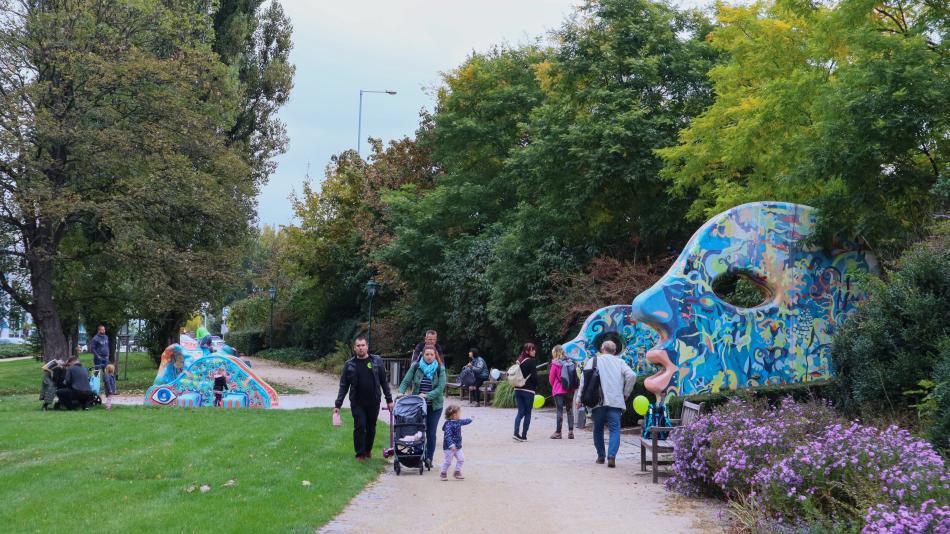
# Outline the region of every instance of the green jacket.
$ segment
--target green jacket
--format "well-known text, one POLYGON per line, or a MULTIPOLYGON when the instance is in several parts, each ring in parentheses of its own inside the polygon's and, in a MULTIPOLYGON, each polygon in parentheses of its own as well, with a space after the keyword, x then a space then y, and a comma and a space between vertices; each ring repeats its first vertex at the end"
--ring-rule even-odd
MULTIPOLYGON (((432 410, 441 410, 444 402, 444 392, 446 381, 446 372, 444 367, 440 366, 433 384, 433 389, 428 393, 426 397, 430 402, 432 410)), ((409 369, 403 379, 399 387, 399 393, 406 393, 411 385, 411 394, 415 395, 419 393, 420 384, 424 374, 419 368, 416 362, 409 369)))

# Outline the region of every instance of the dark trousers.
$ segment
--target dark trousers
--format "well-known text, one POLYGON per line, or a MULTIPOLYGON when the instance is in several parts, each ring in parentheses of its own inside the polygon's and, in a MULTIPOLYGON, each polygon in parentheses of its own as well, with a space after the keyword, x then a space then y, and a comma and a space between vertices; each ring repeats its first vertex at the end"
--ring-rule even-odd
POLYGON ((426 446, 425 455, 431 464, 435 451, 438 431, 438 427, 442 412, 441 410, 434 410, 428 405, 427 418, 426 441, 426 446))
POLYGON ((470 401, 474 401, 480 404, 481 400, 481 393, 480 388, 486 380, 481 378, 476 378, 474 384, 470 390, 470 401))
POLYGON ((60 405, 68 409, 74 409, 78 407, 85 408, 93 400, 93 396, 92 392, 75 390, 71 388, 61 388, 56 390, 56 394, 59 399, 60 405))
POLYGON ((573 432, 574 426, 574 419, 573 408, 571 405, 573 395, 569 393, 554 395, 556 409, 556 432, 561 434, 562 428, 562 424, 564 411, 566 410, 567 414, 568 428, 570 432, 573 432))
POLYGON ((377 419, 380 411, 380 406, 378 401, 373 401, 367 404, 358 403, 351 405, 351 411, 354 422, 353 436, 355 453, 357 457, 370 455, 374 445, 376 430, 377 419))
POLYGON ((519 389, 514 391, 514 394, 517 407, 517 413, 514 425, 514 435, 526 438, 527 433, 530 423, 534 397, 534 392, 519 389), (520 430, 520 427, 523 420, 523 430, 520 430))

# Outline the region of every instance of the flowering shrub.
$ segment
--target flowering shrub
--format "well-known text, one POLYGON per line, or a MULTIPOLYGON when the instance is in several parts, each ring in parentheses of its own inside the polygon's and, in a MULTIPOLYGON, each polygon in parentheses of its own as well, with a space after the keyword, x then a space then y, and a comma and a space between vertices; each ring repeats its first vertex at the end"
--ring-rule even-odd
POLYGON ((674 434, 674 473, 668 484, 671 489, 689 495, 702 493, 723 496, 738 503, 745 513, 755 511, 750 522, 775 520, 796 523, 806 520, 853 525, 852 532, 863 522, 866 533, 890 532, 950 534, 950 508, 943 504, 950 502, 950 475, 943 459, 926 441, 913 437, 909 432, 893 426, 883 430, 839 419, 830 407, 816 403, 798 404, 786 399, 777 409, 742 400, 737 400, 711 414, 703 416, 674 434))

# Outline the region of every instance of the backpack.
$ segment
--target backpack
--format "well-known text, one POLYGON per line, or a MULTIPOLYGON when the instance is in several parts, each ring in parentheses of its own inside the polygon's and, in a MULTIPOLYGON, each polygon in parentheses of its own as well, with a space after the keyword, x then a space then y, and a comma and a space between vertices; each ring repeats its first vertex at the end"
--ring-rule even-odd
MULTIPOLYGON (((667 414, 665 405, 659 404, 655 406, 651 405, 645 417, 644 421, 643 438, 652 438, 651 434, 653 427, 671 427, 672 423, 667 414)), ((668 431, 658 432, 657 439, 662 440, 668 439, 669 435, 668 431)))
POLYGON ((595 408, 603 404, 603 392, 600 379, 599 372, 597 368, 597 356, 594 356, 591 369, 584 369, 584 387, 581 393, 581 401, 583 405, 589 409, 595 408))
POLYGON ((461 385, 465 387, 470 387, 475 385, 476 379, 476 375, 473 369, 467 367, 463 368, 459 376, 459 380, 461 385))
POLYGON ((519 362, 515 362, 507 371, 507 380, 510 385, 515 388, 520 388, 524 386, 527 380, 527 378, 522 373, 519 362))
POLYGON ((576 369, 576 365, 574 361, 569 359, 566 359, 561 362, 560 367, 561 367, 560 378, 562 388, 567 391, 573 391, 577 389, 580 381, 576 369))

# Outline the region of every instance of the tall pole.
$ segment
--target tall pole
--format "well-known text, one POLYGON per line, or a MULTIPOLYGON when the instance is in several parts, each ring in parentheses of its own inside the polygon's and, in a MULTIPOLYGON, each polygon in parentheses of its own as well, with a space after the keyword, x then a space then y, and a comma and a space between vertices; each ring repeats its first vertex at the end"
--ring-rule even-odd
POLYGON ((359 101, 358 124, 358 133, 357 154, 361 155, 361 144, 362 138, 361 131, 362 109, 363 93, 372 93, 394 95, 398 93, 396 91, 388 90, 359 90, 359 101))
POLYGON ((368 348, 372 346, 371 344, 372 336, 372 330, 373 308, 373 296, 370 296, 369 301, 369 320, 368 329, 367 342, 368 348))
POLYGON ((270 316, 268 338, 268 349, 272 348, 273 344, 274 318, 273 320, 274 307, 274 303, 276 299, 276 287, 270 287, 268 292, 270 297, 270 316))

